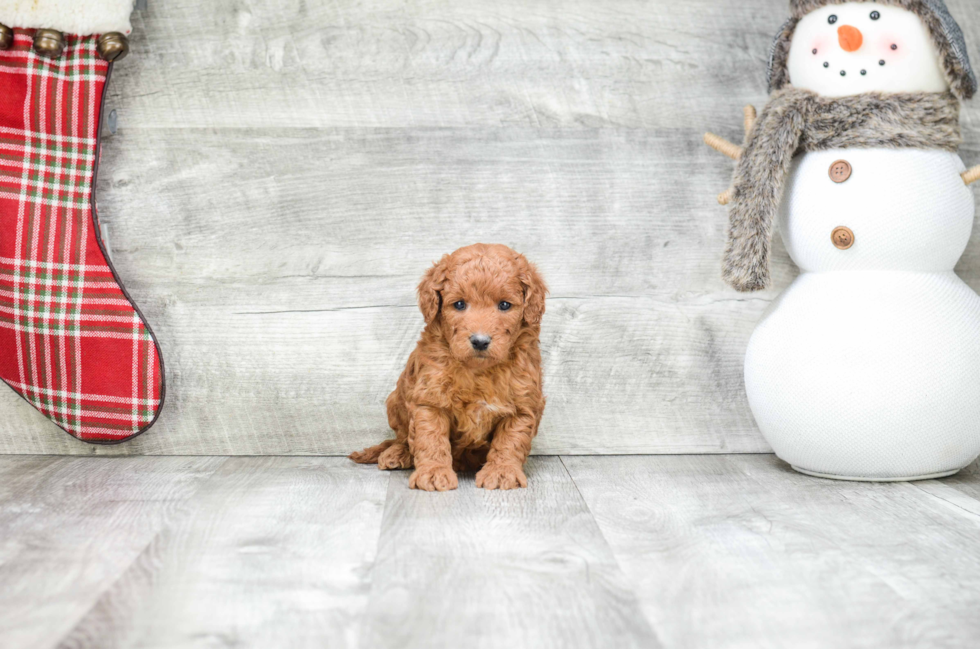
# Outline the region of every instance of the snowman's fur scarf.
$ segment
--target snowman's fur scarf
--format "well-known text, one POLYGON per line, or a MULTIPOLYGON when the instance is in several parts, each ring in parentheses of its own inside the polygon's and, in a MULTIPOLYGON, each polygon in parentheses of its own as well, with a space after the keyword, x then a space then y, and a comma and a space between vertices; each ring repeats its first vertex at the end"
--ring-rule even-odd
MULTIPOLYGON (((964 59, 957 55, 942 22, 933 9, 923 0, 876 0, 882 4, 894 6, 910 11, 919 17, 926 26, 938 49, 947 81, 955 95, 964 99, 969 99, 977 92, 977 81, 971 69, 964 65, 964 59)), ((788 71, 787 64, 792 38, 798 23, 804 16, 814 10, 827 5, 844 4, 855 0, 793 0, 792 4, 793 12, 792 16, 783 26, 771 50, 770 90, 778 90, 791 83, 788 71)), ((957 27, 958 37, 962 37, 957 27)), ((965 58, 966 52, 960 53, 965 58)))
POLYGON ((840 98, 826 98, 809 91, 789 87, 774 93, 747 137, 747 143, 734 172, 732 200, 729 207, 730 227, 723 268, 723 278, 738 291, 753 291, 767 288, 770 282, 769 263, 773 223, 782 197, 784 185, 794 155, 799 152, 844 148, 911 148, 956 151, 962 140, 959 122, 959 100, 950 93, 917 93, 895 94, 871 93, 840 98))

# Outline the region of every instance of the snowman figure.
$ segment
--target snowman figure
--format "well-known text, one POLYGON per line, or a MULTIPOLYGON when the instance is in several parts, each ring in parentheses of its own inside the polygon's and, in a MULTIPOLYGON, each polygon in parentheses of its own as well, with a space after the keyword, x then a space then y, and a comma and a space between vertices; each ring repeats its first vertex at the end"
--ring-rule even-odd
POLYGON ((978 90, 961 31, 941 0, 881 0, 874 2, 791 0, 792 17, 777 35, 770 57, 770 100, 760 115, 747 106, 744 148, 708 133, 706 143, 738 160, 732 186, 718 201, 729 205, 730 225, 723 276, 731 286, 745 292, 768 287, 770 242, 774 223, 801 274, 770 306, 753 332, 745 358, 745 389, 757 424, 777 455, 800 472, 830 478, 885 481, 931 478, 954 474, 980 456, 980 297, 953 273, 971 235, 976 204, 969 184, 980 179, 980 167, 967 171, 957 152, 961 139, 958 103, 978 90))

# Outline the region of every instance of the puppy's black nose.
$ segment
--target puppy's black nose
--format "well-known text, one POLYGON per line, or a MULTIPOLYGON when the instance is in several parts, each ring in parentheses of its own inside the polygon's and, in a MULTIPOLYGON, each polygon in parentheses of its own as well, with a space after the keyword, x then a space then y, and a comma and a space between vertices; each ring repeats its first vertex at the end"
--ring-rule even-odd
POLYGON ((491 343, 491 337, 484 334, 475 334, 470 336, 470 341, 473 348, 477 351, 486 351, 491 343))

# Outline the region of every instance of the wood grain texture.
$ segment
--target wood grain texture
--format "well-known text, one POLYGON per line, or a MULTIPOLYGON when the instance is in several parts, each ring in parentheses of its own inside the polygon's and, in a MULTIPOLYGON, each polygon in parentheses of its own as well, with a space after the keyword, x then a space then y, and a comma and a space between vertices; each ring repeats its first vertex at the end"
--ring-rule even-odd
MULTIPOLYGON (((873 484, 820 480, 797 474, 773 456, 746 456, 562 458, 635 590, 648 619, 669 648, 971 647, 980 635, 980 543, 980 513, 975 508, 940 497, 913 483, 873 484)), ((975 486, 979 475, 969 472, 958 479, 975 486)))
POLYGON ((491 5, 477 1, 422 0, 309 3, 302 0, 217 0, 206 5, 189 0, 178 0, 153 6, 134 21, 135 34, 146 34, 132 44, 140 60, 124 70, 136 100, 129 103, 133 119, 150 127, 264 128, 273 122, 292 127, 481 127, 524 126, 533 128, 626 126, 632 128, 692 126, 697 122, 736 119, 742 112, 736 96, 762 97, 766 49, 788 9, 782 0, 756 0, 719 11, 718 0, 693 0, 679 5, 639 0, 592 1, 502 0, 491 5), (748 45, 757 40, 761 46, 757 51, 748 45))
MULTIPOLYGON (((119 132, 105 142, 99 191, 101 217, 109 226, 116 267, 161 340, 168 371, 168 405, 155 429, 122 447, 91 448, 65 436, 9 391, 0 391, 0 453, 142 454, 343 454, 388 435, 382 404, 422 327, 412 292, 424 269, 443 253, 475 241, 508 243, 538 263, 553 290, 542 333, 548 407, 535 448, 538 453, 766 452, 743 397, 742 356, 754 323, 775 295, 796 273, 780 242, 775 246, 774 290, 748 297, 727 290, 719 276, 727 216, 714 197, 728 185, 732 165, 700 142, 705 129, 737 141, 741 137, 743 104, 765 102, 765 64, 769 43, 788 11, 784 0, 603 1, 433 0, 308 3, 300 0, 170 0, 134 17, 133 55, 116 67, 108 107, 119 110, 119 132)), ((980 161, 980 101, 963 109, 967 163, 980 161)), ((971 44, 980 43, 980 20, 970 0, 949 0, 971 44)), ((966 281, 980 290, 980 239, 977 233, 958 269, 966 281)))
POLYGON ((901 484, 842 483, 801 476, 771 456, 533 457, 527 465, 529 489, 510 492, 476 490, 472 475, 463 475, 458 491, 434 494, 408 490, 408 472, 385 473, 338 458, 108 458, 0 457, 0 648, 110 649, 170 647, 426 647, 596 647, 737 648, 970 647, 980 635, 980 463, 951 479, 901 484))
POLYGON ((212 646, 231 647, 353 647, 368 593, 368 577, 375 554, 389 476, 372 467, 362 467, 340 458, 230 458, 195 497, 193 508, 181 522, 161 532, 58 646, 67 648, 168 647, 212 646))
POLYGON ((507 492, 476 490, 472 475, 461 477, 459 490, 435 494, 408 490, 408 470, 392 474, 367 612, 361 638, 362 646, 375 648, 506 647, 659 647, 659 641, 646 623, 609 548, 559 458, 531 458, 527 465, 528 489, 507 492))
POLYGON ((104 458, 0 457, 0 647, 53 647, 89 610, 168 524, 179 518, 187 502, 224 460, 220 458, 104 458))

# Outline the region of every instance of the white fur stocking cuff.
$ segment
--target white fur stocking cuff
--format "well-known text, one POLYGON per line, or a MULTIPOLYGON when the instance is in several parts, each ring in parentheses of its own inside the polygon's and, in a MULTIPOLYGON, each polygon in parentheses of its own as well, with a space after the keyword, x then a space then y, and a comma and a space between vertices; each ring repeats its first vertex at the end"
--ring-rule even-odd
POLYGON ((120 32, 127 35, 132 31, 130 19, 134 4, 134 0, 0 0, 0 23, 8 27, 25 29, 36 28, 53 29, 67 34, 86 35, 120 32))

